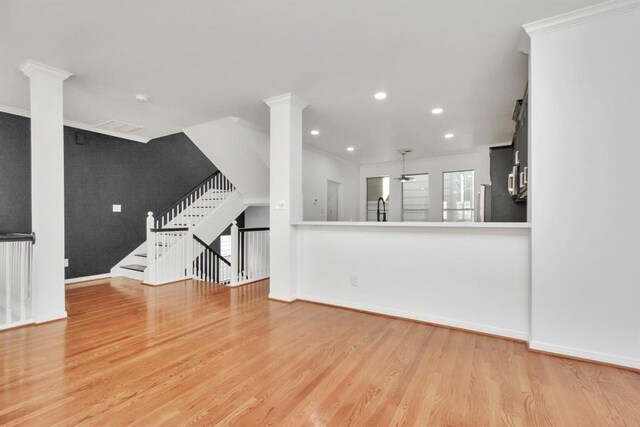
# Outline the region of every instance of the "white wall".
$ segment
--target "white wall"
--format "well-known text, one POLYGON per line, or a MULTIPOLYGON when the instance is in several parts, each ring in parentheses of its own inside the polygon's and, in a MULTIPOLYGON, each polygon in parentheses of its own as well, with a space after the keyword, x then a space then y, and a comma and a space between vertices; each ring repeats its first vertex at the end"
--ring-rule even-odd
POLYGON ((605 10, 614 4, 608 3, 597 20, 578 17, 582 24, 562 27, 532 37, 530 73, 531 85, 531 130, 532 262, 532 348, 640 368, 640 274, 638 268, 640 257, 640 184, 638 161, 640 157, 640 128, 637 123, 640 116, 640 9, 613 14, 605 10))
POLYGON ((303 217, 305 221, 326 221, 326 204, 327 182, 329 180, 341 183, 338 206, 339 221, 353 221, 358 220, 358 168, 356 164, 327 154, 304 145, 303 152, 303 217))
POLYGON ((245 228, 256 228, 269 227, 269 206, 249 206, 245 211, 245 228))
MULTIPOLYGON (((416 174, 429 173, 430 203, 430 221, 437 222, 442 222, 443 172, 467 170, 475 170, 475 195, 479 192, 481 184, 490 184, 490 160, 488 147, 482 147, 471 153, 421 159, 412 159, 408 157, 406 161, 406 174, 416 174)), ((361 165, 359 175, 359 221, 366 221, 367 177, 390 176, 390 200, 389 221, 402 221, 401 208, 402 184, 394 179, 402 174, 402 161, 361 165)))
POLYGON ((269 136, 244 120, 233 117, 225 118, 186 128, 183 131, 194 143, 234 185, 237 190, 246 198, 265 199, 269 197, 269 136))
POLYGON ((521 339, 527 339, 529 328, 529 230, 525 228, 484 228, 404 227, 389 225, 332 225, 328 223, 320 226, 306 225, 297 226, 300 252, 298 298, 377 312, 521 339), (359 286, 351 286, 351 275, 358 276, 359 286))

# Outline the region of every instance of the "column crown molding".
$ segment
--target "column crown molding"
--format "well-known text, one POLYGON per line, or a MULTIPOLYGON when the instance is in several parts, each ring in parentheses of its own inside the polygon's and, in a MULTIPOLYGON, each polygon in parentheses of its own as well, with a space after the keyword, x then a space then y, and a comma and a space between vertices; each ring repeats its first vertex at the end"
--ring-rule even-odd
POLYGON ((606 2, 573 11, 556 16, 540 20, 523 25, 523 28, 530 38, 541 35, 605 18, 612 15, 631 12, 640 8, 640 0, 611 0, 606 2))
POLYGON ((263 101, 270 107, 274 106, 281 103, 288 102, 297 106, 301 109, 303 109, 308 106, 308 103, 303 99, 292 93, 284 93, 286 94, 279 95, 274 97, 268 98, 263 101))
POLYGON ((24 74, 30 78, 38 73, 63 81, 70 77, 73 74, 63 70, 44 64, 31 60, 26 60, 19 68, 24 74))

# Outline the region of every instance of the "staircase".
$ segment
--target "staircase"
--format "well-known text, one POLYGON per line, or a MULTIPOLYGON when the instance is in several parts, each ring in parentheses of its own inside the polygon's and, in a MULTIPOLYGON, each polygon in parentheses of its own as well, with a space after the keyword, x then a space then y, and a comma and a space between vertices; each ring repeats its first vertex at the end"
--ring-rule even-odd
POLYGON ((259 239, 249 239, 248 247, 240 238, 234 221, 248 206, 238 191, 224 175, 218 171, 195 187, 175 203, 155 216, 150 211, 146 220, 147 240, 111 269, 111 276, 123 276, 139 280, 150 285, 158 285, 192 278, 219 283, 236 285, 251 278, 257 280, 268 276, 268 240, 264 236, 259 239), (232 255, 242 261, 234 263, 222 256, 207 244, 220 235, 232 222, 236 233, 232 243, 232 255), (246 266, 251 266, 251 272, 247 270, 246 266), (252 249, 260 243, 260 248, 252 249), (240 245, 244 245, 240 253, 240 245))

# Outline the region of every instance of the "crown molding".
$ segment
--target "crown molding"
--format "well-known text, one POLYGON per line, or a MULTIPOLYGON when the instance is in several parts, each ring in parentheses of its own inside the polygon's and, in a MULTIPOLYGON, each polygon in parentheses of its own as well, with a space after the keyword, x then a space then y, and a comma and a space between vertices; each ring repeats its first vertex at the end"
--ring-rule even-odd
POLYGON ((268 98, 263 101, 270 107, 272 107, 278 104, 286 102, 293 104, 297 106, 301 109, 303 109, 308 106, 308 103, 303 99, 292 93, 284 93, 286 94, 279 95, 274 97, 268 98))
POLYGON ((602 19, 613 15, 631 12, 640 8, 640 0, 611 0, 609 1, 573 11, 553 17, 544 19, 523 25, 525 32, 532 38, 541 35, 584 24, 590 22, 602 19))
POLYGON ((44 64, 31 60, 26 60, 19 68, 24 74, 30 78, 37 74, 41 74, 63 81, 72 76, 72 73, 63 70, 44 64))
MULTIPOLYGON (((97 128, 95 126, 69 120, 64 120, 64 125, 69 127, 106 135, 142 143, 147 143, 151 138, 105 130, 97 128)), ((0 112, 2 112, 18 116, 29 118, 32 116, 28 110, 0 104, 0 112)))
POLYGON ((233 116, 229 116, 225 119, 230 119, 234 124, 241 125, 262 133, 267 133, 269 132, 265 132, 265 130, 261 128, 256 124, 245 119, 239 117, 233 116))

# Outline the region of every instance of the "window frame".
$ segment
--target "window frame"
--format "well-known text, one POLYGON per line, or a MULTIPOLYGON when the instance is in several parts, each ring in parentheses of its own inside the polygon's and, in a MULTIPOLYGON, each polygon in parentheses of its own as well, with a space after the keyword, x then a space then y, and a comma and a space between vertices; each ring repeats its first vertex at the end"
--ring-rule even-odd
MULTIPOLYGON (((429 172, 425 172, 423 173, 419 173, 405 174, 405 176, 416 176, 425 175, 427 176, 428 188, 427 200, 428 208, 426 209, 427 217, 430 217, 431 211, 431 177, 429 172)), ((401 222, 405 222, 405 217, 404 216, 405 211, 404 206, 404 182, 401 182, 401 192, 400 196, 401 200, 401 222)), ((406 221, 407 222, 424 222, 422 221, 406 221)), ((413 210, 416 211, 425 211, 424 209, 422 210, 413 210)))
POLYGON ((378 222, 374 220, 369 221, 369 215, 368 202, 369 204, 368 195, 368 185, 369 179, 373 179, 388 178, 389 180, 389 201, 387 201, 387 210, 388 218, 390 215, 389 205, 391 198, 391 175, 382 175, 378 176, 369 176, 365 177, 365 222, 378 222))
POLYGON ((471 221, 467 221, 472 223, 476 221, 475 214, 476 209, 475 202, 475 183, 476 185, 475 169, 463 169, 459 170, 447 170, 442 172, 442 222, 455 222, 453 221, 445 221, 445 212, 448 211, 456 212, 459 211, 471 211, 471 221), (473 172, 473 180, 472 203, 472 208, 454 209, 444 209, 445 195, 445 181, 444 176, 448 173, 461 173, 464 172, 473 172))

